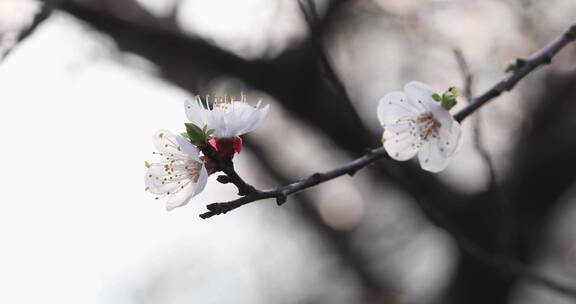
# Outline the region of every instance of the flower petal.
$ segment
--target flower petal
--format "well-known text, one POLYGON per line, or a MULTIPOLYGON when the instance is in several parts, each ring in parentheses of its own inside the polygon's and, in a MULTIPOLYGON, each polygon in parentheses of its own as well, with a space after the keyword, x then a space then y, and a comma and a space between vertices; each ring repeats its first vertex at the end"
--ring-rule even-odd
POLYGON ((251 132, 260 126, 267 115, 269 111, 269 105, 267 105, 261 109, 253 107, 244 102, 235 102, 232 106, 232 111, 225 118, 226 120, 228 137, 239 136, 251 132))
POLYGON ((264 120, 267 116, 271 107, 268 103, 267 105, 260 109, 259 108, 255 109, 254 113, 249 117, 247 119, 246 126, 241 130, 241 134, 238 134, 237 136, 248 133, 260 127, 264 120))
POLYGON ((154 145, 159 152, 164 154, 173 155, 180 158, 184 155, 181 150, 180 145, 179 145, 175 134, 170 131, 166 130, 158 130, 154 135, 152 140, 154 145))
POLYGON ((202 191, 203 191, 207 183, 208 175, 207 171, 204 165, 203 165, 199 176, 197 182, 193 182, 192 180, 189 180, 188 183, 180 187, 177 192, 172 193, 166 203, 166 208, 168 212, 178 207, 186 205, 191 199, 202 191))
POLYGON ((188 100, 184 102, 185 110, 186 115, 190 122, 202 128, 206 125, 209 125, 209 110, 205 108, 196 100, 188 100))
POLYGON ((437 104, 432 98, 433 90, 427 85, 423 83, 415 81, 412 81, 405 85, 404 90, 409 99, 420 111, 420 113, 427 112, 431 111, 433 109, 429 106, 437 104))
POLYGON ((439 140, 434 139, 424 143, 418 154, 418 157, 421 168, 427 171, 436 173, 441 171, 445 169, 448 165, 453 155, 446 155, 440 151, 441 148, 439 140))
POLYGON ((207 183, 207 182, 209 175, 205 165, 203 165, 198 179, 196 188, 194 194, 195 195, 196 195, 203 191, 207 183))
POLYGON ((190 181, 188 183, 178 189, 175 193, 171 194, 169 198, 166 203, 166 211, 170 211, 178 207, 186 205, 189 201, 195 194, 196 184, 190 181))
POLYGON ((418 151, 417 143, 417 139, 412 133, 408 132, 395 132, 389 131, 385 129, 383 136, 383 145, 390 157, 396 160, 400 161, 404 161, 409 159, 415 156, 418 151))
POLYGON ((161 162, 159 163, 153 163, 147 171, 145 177, 145 183, 146 189, 152 193, 160 195, 164 195, 168 193, 172 193, 179 188, 181 184, 177 184, 180 180, 182 184, 186 178, 185 172, 181 173, 168 174, 165 170, 165 166, 169 162, 161 162))
POLYGON ((380 123, 383 127, 387 127, 389 125, 398 123, 399 120, 410 117, 415 117, 419 115, 419 109, 409 102, 407 96, 402 92, 392 92, 385 95, 380 101, 377 109, 377 113, 380 123))
POLYGON ((437 103, 433 103, 435 104, 429 104, 428 107, 436 120, 442 125, 440 126, 444 128, 447 130, 451 130, 453 122, 455 122, 454 118, 453 117, 449 112, 449 111, 444 108, 439 104, 437 103))
POLYGON ((447 156, 451 156, 459 151, 462 145, 462 140, 461 127, 459 123, 454 120, 450 129, 442 127, 439 132, 439 140, 438 144, 440 147, 440 151, 443 155, 447 156))
POLYGON ((181 136, 177 136, 176 139, 179 145, 181 151, 182 151, 187 154, 188 158, 192 159, 196 161, 200 161, 199 156, 198 148, 192 144, 191 145, 190 141, 181 136))

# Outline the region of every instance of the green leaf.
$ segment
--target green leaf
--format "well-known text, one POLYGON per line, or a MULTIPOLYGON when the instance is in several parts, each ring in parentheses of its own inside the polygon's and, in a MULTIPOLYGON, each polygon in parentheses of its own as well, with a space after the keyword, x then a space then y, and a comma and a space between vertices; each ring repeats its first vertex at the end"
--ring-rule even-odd
POLYGON ((185 123, 186 128, 188 136, 189 139, 192 144, 197 145, 203 145, 207 142, 207 137, 202 129, 195 125, 191 123, 185 123))
POLYGON ((443 99, 442 98, 439 94, 435 93, 431 95, 433 96, 432 97, 435 101, 439 102, 443 99))
POLYGON ((190 138, 188 134, 189 133, 184 132, 180 134, 181 136, 189 140, 190 140, 190 138))
POLYGON ((444 96, 446 97, 442 99, 441 104, 445 109, 449 110, 457 104, 457 99, 453 96, 444 96))

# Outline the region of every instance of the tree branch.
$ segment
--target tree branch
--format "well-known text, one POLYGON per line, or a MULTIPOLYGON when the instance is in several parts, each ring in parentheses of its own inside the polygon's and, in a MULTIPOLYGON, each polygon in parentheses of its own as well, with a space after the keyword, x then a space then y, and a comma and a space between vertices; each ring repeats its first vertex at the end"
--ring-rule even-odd
MULTIPOLYGON (((249 203, 269 198, 275 198, 279 206, 285 203, 289 195, 306 189, 346 174, 352 175, 359 170, 382 158, 390 158, 383 147, 369 151, 363 156, 335 169, 322 173, 317 173, 287 185, 264 191, 257 190, 236 200, 222 203, 214 203, 207 206, 209 211, 199 216, 204 219, 217 215, 226 213, 249 203)), ((455 53, 465 79, 465 93, 467 98, 473 100, 465 109, 454 116, 456 120, 461 113, 459 122, 478 109, 483 104, 498 96, 503 92, 502 88, 510 91, 516 83, 538 66, 549 61, 559 50, 575 39, 576 31, 576 26, 572 26, 566 33, 527 61, 522 62, 522 66, 518 67, 512 76, 496 85, 478 98, 472 99, 472 76, 461 53, 455 50, 455 53), (543 58, 549 58, 546 62, 543 58)), ((435 220, 452 234, 461 248, 486 265, 535 282, 569 296, 576 297, 576 289, 546 278, 537 273, 532 271, 519 262, 499 256, 495 256, 477 245, 471 240, 449 225, 449 221, 443 220, 435 220)), ((481 143, 477 145, 482 153, 483 157, 487 157, 491 172, 491 187, 492 191, 496 185, 494 169, 489 155, 481 143)), ((476 137, 479 140, 477 132, 476 137)))
MULTIPOLYGON (((118 43, 121 49, 137 53, 147 58, 162 67, 164 77, 185 88, 195 88, 196 83, 186 71, 192 68, 204 67, 208 78, 222 73, 240 77, 253 86, 267 92, 283 101, 290 111, 297 112, 302 119, 311 121, 331 138, 335 138, 337 144, 354 153, 360 153, 363 146, 359 145, 356 128, 352 131, 347 128, 342 128, 343 119, 332 117, 328 120, 318 120, 316 109, 321 108, 324 114, 326 103, 322 103, 323 100, 332 100, 329 95, 322 91, 322 84, 318 82, 313 69, 307 69, 313 61, 308 60, 306 43, 300 49, 288 51, 273 61, 259 60, 249 62, 229 53, 217 49, 201 40, 188 38, 152 28, 127 22, 93 11, 70 5, 66 7, 67 11, 90 23, 99 29, 110 34, 118 43), (307 92, 306 96, 294 94, 296 86, 303 92, 307 92), (286 83, 285 79, 291 79, 297 83, 286 83), (162 43, 149 43, 149 41, 162 41, 162 43), (333 130, 337 130, 337 137, 334 137, 333 130), (301 111, 303 104, 307 112, 301 111), (299 68, 294 67, 304 67, 305 73, 299 68), (280 79, 274 75, 284 75, 280 79), (284 73, 277 73, 280 69, 284 73)), ((470 113, 458 113, 460 121, 488 101, 511 89, 516 83, 542 63, 527 70, 523 60, 519 60, 518 69, 508 78, 504 79, 505 84, 498 84, 492 89, 475 99, 483 102, 474 108, 464 109, 470 113), (505 86, 499 93, 490 92, 505 86), (512 81, 511 86, 506 88, 507 81, 512 81), (515 75, 520 78, 510 80, 515 75), (525 75, 519 72, 524 69, 525 75)), ((430 194, 434 199, 434 204, 446 201, 441 199, 446 191, 434 185, 430 191, 425 182, 426 172, 414 171, 410 180, 404 181, 417 189, 420 185, 428 188, 419 188, 420 193, 430 194)), ((274 191, 297 183, 265 191, 255 191, 261 194, 260 198, 252 201, 278 197, 274 191)), ((570 41, 565 41, 553 48, 550 58, 570 41)), ((378 169, 385 167, 393 163, 383 163, 378 169)), ((228 210, 232 210, 250 202, 246 202, 228 210)), ((335 109, 332 114, 336 115, 339 111, 335 109)), ((342 174, 324 180, 326 181, 344 174, 342 174)), ((228 203, 219 203, 210 205, 222 205, 228 203)), ((299 190, 314 186, 310 185, 299 190)), ((462 200, 461 196, 455 200, 462 200)))
MULTIPOLYGON (((473 118, 473 128, 472 141, 477 152, 484 163, 488 171, 488 193, 497 201, 501 211, 499 223, 499 247, 501 248, 502 254, 506 256, 510 253, 510 247, 513 239, 511 226, 512 228, 514 218, 511 213, 511 203, 505 195, 498 182, 494 162, 482 139, 481 113, 477 112, 473 118)), ((464 96, 469 103, 473 98, 473 88, 474 78, 471 72, 465 57, 459 49, 455 49, 454 53, 463 78, 464 86, 464 96)))
MULTIPOLYGON (((336 230, 327 225, 320 215, 316 208, 312 196, 307 192, 301 192, 293 196, 298 202, 295 206, 299 214, 298 218, 302 219, 310 224, 322 237, 334 251, 351 269, 357 276, 362 286, 363 291, 367 298, 378 303, 377 299, 381 299, 383 295, 393 290, 393 286, 387 280, 382 278, 374 268, 362 250, 358 250, 355 246, 355 234, 350 231, 342 231, 336 230)), ((276 183, 285 184, 290 183, 290 178, 283 173, 273 162, 265 152, 260 143, 249 138, 246 142, 246 146, 258 160, 258 166, 262 168, 276 183)))
MULTIPOLYGON (((214 203, 207 206, 209 211, 199 216, 205 219, 217 215, 226 213, 239 207, 255 201, 271 198, 276 198, 278 205, 283 204, 289 195, 346 174, 352 174, 379 159, 388 157, 383 147, 377 149, 369 150, 365 155, 342 166, 323 173, 317 173, 290 184, 273 189, 265 190, 261 191, 257 190, 250 194, 232 201, 220 203, 214 203)), ((517 82, 540 65, 551 61, 551 59, 557 52, 568 44, 576 39, 576 25, 572 25, 569 30, 535 55, 530 60, 517 60, 523 64, 517 68, 512 76, 497 84, 491 89, 477 98, 473 98, 470 104, 465 108, 454 116, 455 120, 462 121, 470 114, 479 109, 481 105, 499 96, 502 92, 512 89, 517 82)), ((471 81, 471 77, 466 76, 467 81, 471 81)))
POLYGON ((245 182, 238 174, 235 170, 234 166, 232 161, 225 161, 219 156, 217 151, 209 144, 207 144, 203 146, 202 145, 201 150, 204 156, 208 158, 216 164, 216 171, 223 171, 226 175, 225 179, 218 178, 221 183, 231 183, 235 185, 239 191, 237 195, 244 196, 258 192, 253 186, 245 182))
MULTIPOLYGON (((349 97, 346 87, 331 64, 327 54, 324 50, 322 39, 322 32, 323 27, 320 19, 318 15, 315 2, 311 0, 298 0, 298 4, 310 31, 310 41, 314 51, 319 61, 323 76, 330 85, 330 87, 340 98, 335 99, 343 105, 346 113, 351 119, 356 126, 363 130, 367 130, 354 106, 352 101, 349 97)), ((366 143, 366 145, 374 144, 374 141, 370 140, 367 132, 361 132, 361 141, 366 143)))
POLYGON ((224 214, 239 207, 247 204, 253 202, 269 198, 276 198, 277 204, 281 205, 286 202, 288 196, 298 192, 346 174, 351 175, 355 174, 357 171, 382 158, 389 158, 384 148, 378 148, 369 151, 363 156, 335 169, 321 173, 316 173, 308 177, 299 180, 290 184, 276 188, 267 190, 257 190, 253 193, 247 195, 233 201, 221 203, 214 203, 207 206, 210 211, 200 215, 200 217, 206 219, 215 215, 224 214))
POLYGON ((538 67, 542 65, 551 63, 552 58, 564 47, 576 39, 576 24, 573 24, 568 30, 559 37, 554 40, 548 45, 527 59, 517 59, 515 68, 511 75, 506 78, 495 85, 489 90, 480 96, 472 99, 469 105, 454 115, 455 119, 460 122, 486 103, 505 92, 512 90, 517 83, 538 67))

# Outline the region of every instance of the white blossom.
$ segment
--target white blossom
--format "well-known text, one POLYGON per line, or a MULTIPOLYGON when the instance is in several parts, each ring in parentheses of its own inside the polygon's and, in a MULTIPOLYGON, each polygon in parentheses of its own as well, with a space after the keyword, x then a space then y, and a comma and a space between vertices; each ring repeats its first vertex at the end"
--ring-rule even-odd
POLYGON ((387 94, 381 99, 377 110, 378 118, 384 130, 382 139, 384 147, 391 158, 400 161, 405 161, 417 155, 422 169, 433 172, 439 172, 446 168, 449 162, 461 145, 461 128, 459 123, 452 117, 450 113, 432 98, 433 92, 431 88, 421 82, 410 82, 404 88, 404 92, 392 92, 387 94))
POLYGON ((256 106, 252 106, 247 103, 245 95, 242 94, 240 100, 236 100, 232 96, 229 101, 227 96, 215 98, 211 106, 204 106, 198 95, 194 100, 190 100, 185 103, 185 108, 186 114, 190 122, 201 128, 205 126, 209 129, 213 129, 215 133, 211 134, 216 138, 229 138, 242 135, 252 131, 260 126, 267 115, 269 111, 269 105, 260 108, 260 103, 256 106))
POLYGON ((159 161, 151 163, 146 162, 147 171, 145 177, 145 182, 146 190, 157 195, 156 199, 167 196, 166 210, 170 210, 187 204, 190 199, 202 191, 207 183, 208 173, 203 162, 200 158, 198 149, 187 140, 166 130, 158 130, 153 137, 153 143, 158 151, 153 153, 161 158, 159 161))

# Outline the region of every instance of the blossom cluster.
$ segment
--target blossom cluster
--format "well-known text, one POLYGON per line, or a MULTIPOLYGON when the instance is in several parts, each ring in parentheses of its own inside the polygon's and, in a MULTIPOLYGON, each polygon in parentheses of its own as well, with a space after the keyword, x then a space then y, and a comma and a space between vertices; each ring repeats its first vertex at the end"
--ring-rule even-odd
POLYGON ((158 151, 153 153, 159 158, 154 162, 145 162, 147 169, 145 180, 146 190, 156 195, 156 199, 168 197, 166 208, 170 210, 184 205, 193 197, 202 191, 206 185, 208 176, 215 172, 212 161, 201 154, 202 147, 209 144, 218 154, 222 160, 231 160, 235 154, 242 150, 242 140, 240 136, 252 131, 260 126, 269 112, 269 105, 262 107, 260 102, 254 107, 247 102, 245 94, 241 94, 239 100, 234 96, 214 96, 211 102, 210 96, 206 96, 204 102, 199 95, 192 100, 185 103, 185 112, 190 122, 185 124, 188 132, 177 135, 167 130, 158 130, 153 137, 153 143, 158 151))
MULTIPOLYGON (((208 95, 203 101, 200 95, 185 103, 185 110, 189 123, 185 123, 187 132, 178 135, 166 130, 158 130, 152 140, 158 152, 153 153, 160 158, 154 163, 145 162, 147 169, 145 180, 146 190, 156 194, 156 199, 168 196, 166 207, 169 211, 183 205, 205 188, 209 175, 219 170, 214 160, 202 154, 203 148, 208 146, 215 150, 220 161, 231 161, 234 155, 241 152, 243 144, 241 136, 258 128, 269 113, 269 105, 261 106, 261 99, 255 107, 247 102, 245 94, 241 94, 239 100, 234 96, 216 96, 211 100, 208 95)), ((461 146, 461 127, 448 111, 456 104, 458 92, 453 87, 441 95, 433 92, 431 88, 421 82, 410 82, 404 87, 404 91, 392 92, 385 95, 380 101, 377 108, 377 115, 383 129, 382 141, 383 147, 391 158, 398 161, 406 161, 417 155, 421 168, 431 172, 438 172, 444 170, 461 146)))

